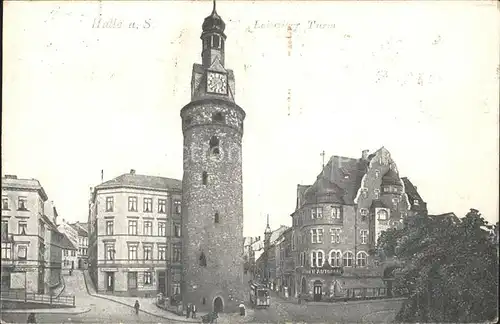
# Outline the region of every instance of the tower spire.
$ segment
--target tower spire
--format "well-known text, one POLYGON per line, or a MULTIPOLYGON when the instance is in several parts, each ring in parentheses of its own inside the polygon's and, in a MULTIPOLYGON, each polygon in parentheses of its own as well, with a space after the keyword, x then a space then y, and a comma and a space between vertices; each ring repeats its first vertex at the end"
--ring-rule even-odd
POLYGON ((267 214, 267 223, 265 231, 265 233, 270 233, 271 231, 269 223, 269 214, 267 214))
POLYGON ((216 13, 216 0, 213 0, 213 9, 212 14, 216 13))

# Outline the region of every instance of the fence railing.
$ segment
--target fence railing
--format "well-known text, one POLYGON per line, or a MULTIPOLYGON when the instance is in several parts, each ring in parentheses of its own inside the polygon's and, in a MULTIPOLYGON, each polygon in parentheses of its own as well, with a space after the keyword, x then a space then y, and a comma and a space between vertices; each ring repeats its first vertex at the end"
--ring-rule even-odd
POLYGON ((2 300, 7 299, 25 301, 25 302, 30 301, 52 304, 72 306, 75 306, 75 296, 54 296, 34 293, 22 291, 1 291, 0 295, 2 300))

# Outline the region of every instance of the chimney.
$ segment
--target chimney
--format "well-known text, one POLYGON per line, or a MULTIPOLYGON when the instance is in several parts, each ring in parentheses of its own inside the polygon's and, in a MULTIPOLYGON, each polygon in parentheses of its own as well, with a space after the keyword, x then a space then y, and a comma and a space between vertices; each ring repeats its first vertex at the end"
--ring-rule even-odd
POLYGON ((12 179, 17 179, 17 175, 7 175, 6 173, 5 178, 12 179))
POLYGON ((103 176, 104 178, 103 171, 103 170, 101 170, 101 184, 103 181, 103 176))
POLYGON ((136 173, 135 169, 131 169, 130 172, 130 174, 134 175, 136 173))
POLYGON ((362 153, 362 158, 363 160, 367 160, 367 158, 368 160, 369 150, 363 150, 362 153))

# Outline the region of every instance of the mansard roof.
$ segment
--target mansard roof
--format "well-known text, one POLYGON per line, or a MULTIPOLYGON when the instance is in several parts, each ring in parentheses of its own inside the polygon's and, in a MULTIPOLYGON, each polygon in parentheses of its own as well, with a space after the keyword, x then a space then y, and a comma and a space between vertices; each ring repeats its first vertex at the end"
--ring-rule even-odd
POLYGON ((181 190, 182 186, 182 181, 177 179, 155 176, 143 175, 132 173, 127 173, 119 176, 111 180, 105 182, 97 186, 96 185, 96 189, 103 189, 114 188, 129 187, 141 189, 148 189, 168 191, 173 190, 181 190))

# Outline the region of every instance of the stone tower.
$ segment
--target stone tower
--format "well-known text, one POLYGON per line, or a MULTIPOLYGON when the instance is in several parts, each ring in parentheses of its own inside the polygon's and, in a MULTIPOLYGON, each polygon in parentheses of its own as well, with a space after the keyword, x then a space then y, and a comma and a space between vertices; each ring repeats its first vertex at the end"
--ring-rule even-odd
POLYGON ((191 87, 191 102, 182 108, 181 113, 184 144, 182 214, 182 246, 183 276, 181 291, 184 303, 195 303, 200 311, 211 311, 228 312, 237 311, 239 303, 246 297, 246 286, 243 281, 244 267, 243 209, 242 188, 242 141, 245 112, 235 102, 235 82, 232 70, 226 69, 224 56, 226 37, 224 33, 225 25, 221 17, 217 14, 214 1, 213 12, 203 21, 201 38, 202 42, 202 64, 193 64, 191 87))

